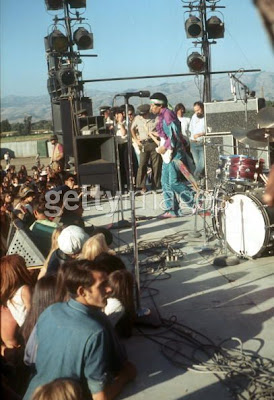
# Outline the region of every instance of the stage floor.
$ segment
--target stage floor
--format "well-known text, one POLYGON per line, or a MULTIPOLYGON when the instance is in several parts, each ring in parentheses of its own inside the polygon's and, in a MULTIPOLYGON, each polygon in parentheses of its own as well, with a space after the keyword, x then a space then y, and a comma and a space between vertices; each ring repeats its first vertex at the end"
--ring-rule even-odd
MULTIPOLYGON (((227 338, 237 338, 243 343, 244 351, 250 350, 260 356, 274 360, 274 256, 266 256, 255 259, 240 259, 240 265, 221 267, 213 266, 214 259, 222 254, 223 246, 220 242, 212 237, 207 241, 204 235, 204 220, 199 215, 196 229, 203 235, 195 240, 186 236, 194 229, 194 216, 186 216, 173 219, 161 220, 154 218, 162 212, 162 193, 136 197, 136 206, 138 245, 139 250, 141 291, 141 308, 147 307, 151 309, 153 319, 146 318, 148 323, 158 324, 160 315, 163 321, 172 318, 185 326, 173 324, 156 328, 140 326, 134 330, 133 336, 125 342, 130 360, 137 365, 138 373, 136 380, 128 385, 119 398, 131 400, 155 399, 160 400, 178 400, 249 399, 247 392, 241 391, 238 398, 235 394, 235 382, 229 378, 225 379, 225 374, 215 375, 204 369, 199 373, 183 367, 187 363, 189 367, 199 364, 197 359, 206 361, 212 358, 203 356, 197 351, 200 342, 206 343, 208 339, 212 341, 217 345, 227 338), (173 249, 179 258, 179 267, 166 268, 162 262, 168 247, 173 249), (207 339, 202 339, 198 333, 205 335, 207 339), (194 341, 194 348, 188 345, 194 341), (167 342, 167 347, 159 345, 167 342), (168 352, 170 360, 164 355, 168 352), (188 363, 184 356, 189 356, 188 363), (234 388, 230 390, 232 383, 234 388)), ((112 214, 115 204, 107 200, 96 205, 93 201, 84 214, 86 224, 107 225, 121 219, 121 214, 116 211, 112 214)), ((129 269, 132 268, 133 255, 132 250, 132 227, 120 230, 112 230, 116 252, 120 252, 129 269)), ((131 209, 129 197, 123 196, 124 219, 131 220, 131 209)), ((212 236, 211 217, 206 217, 206 227, 208 236, 212 236)), ((239 346, 240 341, 228 341, 225 346, 232 349, 239 346)))

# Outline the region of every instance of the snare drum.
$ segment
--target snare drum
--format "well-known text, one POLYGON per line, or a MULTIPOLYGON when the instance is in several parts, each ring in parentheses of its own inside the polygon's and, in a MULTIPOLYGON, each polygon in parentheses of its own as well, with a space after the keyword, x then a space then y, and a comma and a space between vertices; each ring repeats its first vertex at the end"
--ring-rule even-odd
POLYGON ((223 189, 219 191, 214 204, 213 222, 217 235, 221 238, 225 238, 229 249, 236 254, 245 257, 257 257, 263 253, 266 248, 271 249, 274 247, 274 207, 269 207, 262 203, 262 197, 264 193, 264 188, 257 188, 252 191, 247 191, 243 193, 234 193, 227 195, 223 189))

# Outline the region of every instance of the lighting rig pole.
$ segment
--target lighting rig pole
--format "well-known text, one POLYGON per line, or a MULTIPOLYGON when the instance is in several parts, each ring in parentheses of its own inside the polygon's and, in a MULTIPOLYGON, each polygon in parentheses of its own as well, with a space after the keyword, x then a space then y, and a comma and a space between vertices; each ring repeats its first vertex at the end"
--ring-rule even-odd
POLYGON ((197 40, 192 43, 196 46, 201 45, 201 53, 196 51, 190 54, 187 59, 187 64, 191 72, 198 74, 202 74, 204 76, 203 91, 203 102, 211 102, 211 57, 210 44, 216 44, 215 40, 211 41, 208 39, 218 39, 224 37, 224 24, 221 19, 214 15, 207 19, 207 9, 214 13, 216 9, 225 8, 224 6, 217 6, 216 3, 220 0, 195 0, 188 2, 181 0, 185 3, 189 3, 182 8, 188 8, 189 17, 185 22, 185 27, 187 38, 201 38, 201 40, 197 40))
POLYGON ((45 47, 47 56, 48 72, 48 91, 50 96, 51 102, 53 125, 55 134, 59 135, 63 143, 66 157, 71 156, 75 157, 75 165, 77 166, 75 143, 74 137, 79 134, 80 123, 76 113, 82 108, 88 108, 89 113, 92 115, 92 105, 91 100, 83 95, 83 84, 81 72, 78 69, 78 65, 82 62, 80 57, 96 57, 96 55, 79 54, 79 50, 84 50, 93 49, 93 34, 83 27, 76 25, 85 23, 85 18, 80 16, 78 9, 86 8, 86 0, 45 0, 45 4, 48 11, 63 12, 63 16, 55 15, 51 27, 51 31, 45 38, 45 47), (72 21, 76 28, 73 33, 71 25, 72 21))

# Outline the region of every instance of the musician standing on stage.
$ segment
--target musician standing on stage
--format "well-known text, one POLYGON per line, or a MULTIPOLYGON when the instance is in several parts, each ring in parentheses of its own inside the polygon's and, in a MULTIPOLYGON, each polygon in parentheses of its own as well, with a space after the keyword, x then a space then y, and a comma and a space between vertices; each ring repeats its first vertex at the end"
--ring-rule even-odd
POLYGON ((179 203, 176 194, 190 207, 193 207, 194 201, 194 193, 190 186, 184 183, 182 179, 183 177, 175 160, 181 160, 187 167, 187 157, 185 152, 184 141, 181 131, 180 122, 173 111, 169 110, 167 107, 168 102, 166 96, 162 93, 155 93, 150 97, 151 107, 151 111, 153 114, 158 115, 156 127, 158 135, 161 139, 162 145, 158 148, 158 152, 163 155, 171 150, 170 162, 163 162, 162 171, 162 176, 161 180, 165 205, 166 212, 159 217, 164 218, 173 218, 179 215, 179 203))
POLYGON ((205 134, 204 106, 202 102, 199 101, 195 102, 193 107, 194 109, 194 113, 191 119, 189 127, 190 135, 190 141, 191 151, 195 164, 195 170, 194 175, 196 179, 202 179, 204 176, 204 143, 203 138, 205 134))
POLYGON ((137 176, 137 188, 141 189, 142 193, 147 192, 146 184, 147 172, 149 160, 151 160, 152 174, 152 190, 161 189, 161 172, 162 158, 156 151, 157 146, 155 142, 157 138, 153 139, 153 135, 156 131, 156 125, 155 116, 150 113, 150 104, 142 104, 138 108, 139 115, 136 116, 131 126, 131 132, 133 140, 138 146, 140 150, 140 161, 137 176))

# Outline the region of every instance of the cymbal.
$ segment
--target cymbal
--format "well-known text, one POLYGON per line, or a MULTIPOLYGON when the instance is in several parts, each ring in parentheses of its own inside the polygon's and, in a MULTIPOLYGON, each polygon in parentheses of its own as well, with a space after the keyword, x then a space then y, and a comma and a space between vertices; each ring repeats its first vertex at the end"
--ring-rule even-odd
POLYGON ((274 128, 259 128, 261 129, 256 129, 252 130, 247 133, 247 137, 253 140, 260 142, 266 142, 264 143, 270 142, 274 142, 274 128))
POLYGON ((267 107, 260 110, 257 115, 257 121, 261 128, 269 128, 274 127, 274 107, 267 107))
MULTIPOLYGON (((231 130, 231 133, 236 140, 241 143, 250 147, 262 147, 263 145, 262 143, 258 142, 255 141, 248 137, 248 132, 246 129, 240 128, 236 128, 231 130)), ((264 144, 267 145, 267 143, 264 144)))

